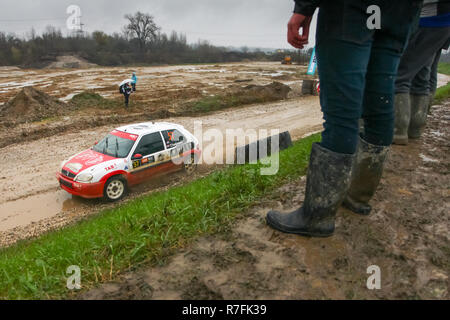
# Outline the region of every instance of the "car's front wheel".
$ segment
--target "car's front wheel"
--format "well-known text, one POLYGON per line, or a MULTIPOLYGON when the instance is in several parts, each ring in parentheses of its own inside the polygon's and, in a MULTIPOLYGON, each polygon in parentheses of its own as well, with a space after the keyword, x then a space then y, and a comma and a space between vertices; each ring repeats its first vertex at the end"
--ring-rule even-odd
POLYGON ((108 180, 105 184, 104 189, 104 199, 109 202, 113 202, 117 201, 121 199, 125 196, 127 190, 127 186, 126 181, 124 178, 117 176, 118 177, 113 177, 109 179, 108 180))

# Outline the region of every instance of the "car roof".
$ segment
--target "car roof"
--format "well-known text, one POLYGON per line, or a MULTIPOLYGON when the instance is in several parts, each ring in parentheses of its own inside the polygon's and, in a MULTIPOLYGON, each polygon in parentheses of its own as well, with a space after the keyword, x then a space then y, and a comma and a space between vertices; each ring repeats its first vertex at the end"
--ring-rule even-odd
POLYGON ((160 131, 176 129, 184 129, 184 127, 180 125, 172 123, 164 122, 147 122, 143 123, 132 124, 128 125, 117 128, 116 130, 127 133, 140 136, 160 131))

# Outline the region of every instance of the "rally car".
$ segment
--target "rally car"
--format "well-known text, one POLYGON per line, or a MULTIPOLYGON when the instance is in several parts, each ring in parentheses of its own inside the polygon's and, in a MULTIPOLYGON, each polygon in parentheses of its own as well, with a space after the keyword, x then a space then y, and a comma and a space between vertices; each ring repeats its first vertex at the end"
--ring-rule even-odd
POLYGON ((61 170, 56 175, 61 188, 73 195, 85 198, 102 198, 111 202, 120 200, 124 197, 129 187, 141 183, 159 175, 179 170, 184 170, 190 174, 194 171, 201 153, 198 140, 181 125, 170 123, 143 123, 125 126, 115 129, 102 140, 94 145, 91 149, 86 150, 61 163, 61 170))

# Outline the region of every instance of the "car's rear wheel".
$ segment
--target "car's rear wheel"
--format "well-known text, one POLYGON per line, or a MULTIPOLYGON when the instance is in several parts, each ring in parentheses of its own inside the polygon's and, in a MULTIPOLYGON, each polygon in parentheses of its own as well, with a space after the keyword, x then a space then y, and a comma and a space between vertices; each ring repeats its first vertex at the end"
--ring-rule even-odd
POLYGON ((113 202, 117 201, 121 199, 125 196, 127 190, 127 186, 126 181, 123 177, 117 176, 118 177, 113 177, 109 179, 108 180, 105 184, 104 191, 104 198, 106 201, 113 202))
POLYGON ((196 158, 194 154, 192 154, 188 162, 186 163, 185 161, 183 164, 183 170, 186 174, 190 175, 194 173, 196 171, 197 167, 197 163, 196 158))

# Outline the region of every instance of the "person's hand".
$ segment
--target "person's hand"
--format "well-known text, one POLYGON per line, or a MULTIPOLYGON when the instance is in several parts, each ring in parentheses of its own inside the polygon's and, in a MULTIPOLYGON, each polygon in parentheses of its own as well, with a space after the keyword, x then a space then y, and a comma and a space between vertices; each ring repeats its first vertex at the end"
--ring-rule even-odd
POLYGON ((300 14, 294 13, 290 20, 288 24, 288 42, 294 47, 299 49, 303 49, 308 43, 310 27, 312 17, 307 17, 300 14), (302 29, 302 33, 300 35, 300 29, 302 29))

